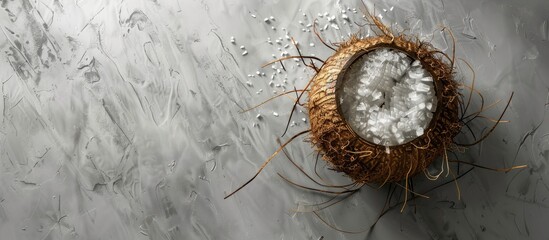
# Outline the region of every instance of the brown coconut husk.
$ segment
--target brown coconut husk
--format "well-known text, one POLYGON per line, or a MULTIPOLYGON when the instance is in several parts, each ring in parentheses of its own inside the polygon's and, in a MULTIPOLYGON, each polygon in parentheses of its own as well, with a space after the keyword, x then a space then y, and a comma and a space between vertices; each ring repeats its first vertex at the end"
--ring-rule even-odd
POLYGON ((444 62, 439 52, 429 44, 410 39, 404 35, 396 36, 389 34, 384 35, 361 39, 354 37, 340 45, 335 54, 328 58, 325 63, 313 79, 309 93, 308 107, 311 126, 311 139, 317 150, 323 153, 323 159, 328 162, 333 169, 345 173, 356 182, 363 183, 374 183, 383 184, 387 182, 397 182, 408 178, 427 168, 430 163, 444 153, 453 143, 453 139, 460 131, 462 124, 459 118, 459 99, 458 84, 454 79, 452 63, 444 62), (392 48, 405 52, 411 57, 420 61, 425 69, 432 75, 434 81, 438 106, 429 125, 424 134, 405 144, 388 147, 369 142, 359 136, 347 123, 341 113, 337 100, 338 90, 345 72, 354 61, 361 56, 377 48, 392 48))

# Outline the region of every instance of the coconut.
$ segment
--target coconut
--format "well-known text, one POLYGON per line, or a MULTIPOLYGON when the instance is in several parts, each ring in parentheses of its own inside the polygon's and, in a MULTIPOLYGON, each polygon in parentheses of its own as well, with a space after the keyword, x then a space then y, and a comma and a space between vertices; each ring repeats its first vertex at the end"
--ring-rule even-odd
POLYGON ((458 84, 454 79, 453 68, 449 62, 443 60, 439 51, 429 44, 402 35, 382 34, 378 36, 365 38, 351 37, 347 42, 341 43, 333 55, 327 59, 312 80, 307 104, 311 127, 310 135, 313 144, 333 169, 345 173, 357 183, 376 183, 397 182, 408 178, 427 168, 430 163, 454 145, 453 138, 459 133, 462 126, 459 117, 459 101, 458 84), (430 92, 421 98, 419 103, 416 95, 421 92, 430 92), (414 65, 416 75, 411 77, 411 65, 414 65), (395 79, 394 76, 403 77, 407 75, 409 79, 395 79), (365 112, 360 119, 357 115, 359 111, 365 112), (356 103, 349 107, 350 102, 356 103), (419 121, 413 117, 420 117, 419 121))
MULTIPOLYGON (((346 174, 357 184, 382 184, 406 180, 405 189, 409 188, 407 179, 424 170, 436 159, 457 148, 472 146, 486 139, 500 122, 512 99, 512 93, 504 110, 487 133, 472 143, 464 144, 455 143, 454 138, 465 124, 478 117, 484 109, 482 104, 480 110, 468 116, 459 116, 467 111, 474 89, 471 85, 468 103, 464 106, 454 74, 454 57, 450 57, 427 42, 423 42, 412 36, 401 34, 396 36, 374 16, 368 14, 372 23, 376 26, 380 33, 372 37, 361 38, 356 35, 351 36, 349 40, 338 44, 338 49, 333 48, 321 39, 313 24, 313 29, 321 42, 336 52, 325 61, 314 56, 303 56, 294 42, 300 56, 287 56, 268 63, 264 66, 290 59, 300 59, 305 65, 314 69, 316 73, 303 90, 288 91, 273 97, 245 111, 254 109, 278 97, 293 93, 301 92, 294 104, 292 114, 304 93, 308 95, 307 106, 311 127, 293 136, 279 147, 261 166, 254 176, 224 198, 230 197, 254 180, 270 161, 297 137, 308 134, 313 145, 332 169, 346 174), (324 63, 319 69, 313 64, 313 60, 324 63), (305 59, 311 60, 311 64, 306 64, 305 59)), ((459 160, 450 160, 446 158, 446 163, 451 162, 463 163, 476 167, 504 172, 527 167, 523 165, 500 169, 494 169, 459 160)), ((437 179, 427 172, 427 178, 437 179)))

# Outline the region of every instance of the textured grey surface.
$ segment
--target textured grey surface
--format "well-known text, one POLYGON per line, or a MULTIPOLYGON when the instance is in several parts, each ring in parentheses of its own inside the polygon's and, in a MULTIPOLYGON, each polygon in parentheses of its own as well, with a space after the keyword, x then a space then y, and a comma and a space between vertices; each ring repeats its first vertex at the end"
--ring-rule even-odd
MULTIPOLYGON (((327 196, 289 186, 275 174, 280 172, 303 184, 315 186, 281 156, 275 159, 253 183, 230 199, 223 200, 224 196, 244 182, 277 147, 276 138, 283 132, 292 99, 281 98, 243 115, 240 110, 270 97, 276 91, 303 87, 313 73, 292 61, 269 83, 273 69, 259 66, 284 52, 297 54, 286 37, 285 28, 301 44, 303 52, 325 58, 331 54, 310 32, 301 30, 314 18, 319 18, 320 27, 329 26, 321 35, 330 42, 340 41, 363 28, 342 19, 341 9, 361 7, 359 1, 208 1, 174 0, 68 1, 2 0, 0 17, 1 81, 0 216, 0 239, 320 239, 422 239, 547 239, 549 180, 549 127, 547 114, 549 85, 549 3, 543 0, 382 1, 367 2, 395 30, 405 29, 428 40, 446 52, 451 52, 450 37, 436 29, 443 25, 453 30, 457 45, 457 56, 471 63, 477 75, 476 85, 489 102, 506 99, 513 90, 516 95, 505 117, 510 123, 502 124, 486 141, 460 154, 460 159, 494 167, 528 164, 530 169, 505 174, 476 169, 460 179, 461 201, 457 199, 454 185, 450 184, 430 193, 430 199, 419 199, 401 213, 398 208, 385 215, 370 233, 347 234, 331 229, 311 213, 295 213, 290 210, 309 203, 327 200, 327 196), (325 13, 336 16, 335 23, 319 16, 325 13), (274 16, 267 24, 263 19, 274 16), (284 44, 274 42, 280 37, 284 44)), ((329 222, 347 230, 365 230, 376 220, 388 189, 365 189, 347 200, 318 213, 329 222)), ((300 138, 289 146, 290 153, 308 172, 313 170, 315 155, 309 143, 300 138)), ((287 137, 308 127, 305 113, 297 113, 287 137)), ((321 165, 321 174, 331 182, 345 182, 345 178, 321 165)), ((487 121, 475 121, 471 127, 478 135, 492 124, 487 121)), ((502 102, 485 115, 496 117, 503 107, 502 102)), ((467 68, 461 63, 466 82, 471 83, 467 68)), ((361 13, 347 13, 350 19, 359 20, 361 13)), ((464 133, 458 141, 473 141, 464 133)), ((481 100, 474 98, 473 109, 478 107, 481 100)), ((418 189, 427 182, 417 179, 418 189)))

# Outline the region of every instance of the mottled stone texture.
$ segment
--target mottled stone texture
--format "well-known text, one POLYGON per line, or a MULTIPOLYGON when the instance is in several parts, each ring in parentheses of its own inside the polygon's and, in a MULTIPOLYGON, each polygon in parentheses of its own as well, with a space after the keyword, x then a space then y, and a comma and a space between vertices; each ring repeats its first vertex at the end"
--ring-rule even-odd
MULTIPOLYGON (((314 73, 300 62, 288 61, 265 68, 260 66, 282 55, 298 55, 289 38, 297 40, 302 53, 325 59, 334 52, 323 45, 312 32, 312 22, 317 18, 321 36, 328 43, 344 42, 353 33, 372 34, 363 23, 360 1, 346 0, 282 0, 272 1, 203 0, 1 0, 0 5, 0 225, 0 240, 104 239, 174 239, 386 239, 545 239, 548 235, 549 207, 549 127, 547 123, 549 60, 548 0, 458 0, 454 1, 390 0, 365 1, 368 7, 395 31, 415 34, 447 53, 452 53, 452 38, 438 29, 442 24, 452 30, 456 40, 456 57, 466 59, 476 72, 476 88, 483 93, 487 104, 515 93, 512 104, 504 118, 511 123, 502 124, 485 142, 459 154, 460 159, 492 167, 529 164, 530 169, 503 174, 476 169, 460 179, 461 201, 456 196, 455 184, 451 183, 429 193, 430 199, 417 198, 402 214, 396 209, 383 216, 371 233, 345 234, 326 226, 313 213, 294 213, 291 209, 305 209, 307 204, 328 201, 331 197, 293 187, 280 180, 276 173, 280 173, 303 185, 319 188, 281 156, 274 159, 254 182, 226 201, 223 197, 244 182, 279 145, 276 140, 283 132, 295 95, 279 98, 247 113, 241 111, 283 91, 303 88, 314 73)), ((344 230, 365 230, 376 220, 389 190, 364 188, 348 199, 317 213, 328 222, 344 230)), ((309 143, 299 138, 287 147, 289 155, 309 173, 314 173, 316 155, 309 143)), ((282 141, 310 126, 307 110, 299 106, 282 141)), ((317 171, 327 183, 348 184, 348 179, 329 169, 319 160, 317 171)), ((477 137, 493 123, 478 118, 470 125, 477 137)), ((457 64, 464 85, 470 85, 472 76, 464 63, 458 59, 457 64)), ((494 118, 503 109, 500 103, 484 114, 494 118)), ((466 129, 456 140, 470 143, 473 138, 466 129)), ((418 193, 428 188, 420 178, 413 180, 418 193)), ((471 103, 470 113, 478 110, 481 100, 476 96, 471 103)), ((453 179, 451 174, 438 183, 453 179)), ((468 169, 462 164, 460 173, 468 169)))

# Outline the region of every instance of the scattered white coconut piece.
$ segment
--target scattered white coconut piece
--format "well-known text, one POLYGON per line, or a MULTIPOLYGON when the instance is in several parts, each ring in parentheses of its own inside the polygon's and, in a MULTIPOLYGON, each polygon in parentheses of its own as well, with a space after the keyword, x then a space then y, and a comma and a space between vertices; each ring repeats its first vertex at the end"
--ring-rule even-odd
POLYGON ((248 53, 248 51, 243 51, 242 54, 242 56, 246 56, 248 53))
POLYGON ((387 48, 381 48, 364 55, 357 59, 345 73, 341 87, 338 91, 338 100, 344 117, 353 130, 359 135, 368 141, 385 146, 393 146, 407 143, 424 134, 432 119, 437 102, 433 79, 430 73, 424 69, 420 62, 413 59, 401 51, 387 48))
POLYGON ((278 117, 280 115, 276 112, 273 112, 273 116, 278 117))

